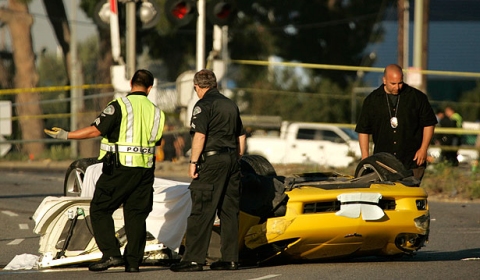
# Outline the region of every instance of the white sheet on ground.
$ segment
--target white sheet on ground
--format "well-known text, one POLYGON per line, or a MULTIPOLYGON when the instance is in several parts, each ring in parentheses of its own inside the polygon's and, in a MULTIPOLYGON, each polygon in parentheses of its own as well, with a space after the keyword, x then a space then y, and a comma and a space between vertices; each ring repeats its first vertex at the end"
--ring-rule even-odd
POLYGON ((23 269, 27 270, 32 269, 37 266, 36 265, 38 260, 39 260, 39 256, 23 253, 25 254, 17 255, 5 266, 3 270, 18 270, 23 269))
MULTIPOLYGON (((186 222, 191 210, 191 202, 189 188, 189 183, 158 178, 155 178, 153 187, 154 189, 154 198, 153 209, 147 219, 147 230, 166 246, 172 249, 177 249, 180 245, 186 229, 186 222)), ((96 182, 102 173, 102 163, 89 166, 86 170, 83 182, 81 197, 93 197, 96 182)))

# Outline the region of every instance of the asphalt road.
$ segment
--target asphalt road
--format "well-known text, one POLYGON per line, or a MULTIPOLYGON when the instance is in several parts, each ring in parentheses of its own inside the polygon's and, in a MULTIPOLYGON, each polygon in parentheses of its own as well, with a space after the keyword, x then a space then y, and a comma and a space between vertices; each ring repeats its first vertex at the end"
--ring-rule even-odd
MULTIPOLYGON (((71 267, 42 270, 32 270, 12 271, 3 269, 16 255, 29 254, 38 255, 39 236, 33 233, 34 222, 30 218, 45 196, 62 196, 65 166, 44 165, 43 168, 17 168, 0 166, 0 279, 85 279, 93 276, 97 279, 210 279, 362 279, 480 279, 480 203, 467 203, 430 201, 431 221, 431 231, 429 243, 413 257, 405 257, 395 260, 373 257, 331 262, 285 264, 276 266, 243 268, 237 271, 209 271, 186 273, 173 273, 165 266, 153 266, 141 267, 141 273, 132 275, 124 272, 122 268, 114 268, 104 272, 97 273, 89 272, 86 267, 71 267)), ((181 167, 162 166, 157 173, 179 178, 184 171, 181 167)))

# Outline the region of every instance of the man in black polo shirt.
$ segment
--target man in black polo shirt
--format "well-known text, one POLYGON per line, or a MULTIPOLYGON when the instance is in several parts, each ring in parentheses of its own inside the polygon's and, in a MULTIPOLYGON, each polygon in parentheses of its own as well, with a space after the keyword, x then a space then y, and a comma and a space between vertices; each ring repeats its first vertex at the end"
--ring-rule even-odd
POLYGON ((391 64, 384 69, 383 84, 366 97, 355 130, 359 136, 362 159, 369 157, 369 135, 372 135, 374 146, 374 153, 387 152, 392 154, 403 163, 406 169, 412 169, 416 179, 422 180, 426 165, 427 151, 434 132, 434 128, 437 123, 436 117, 426 95, 420 91, 403 82, 403 75, 401 67, 395 64, 391 64))
POLYGON ((240 191, 240 171, 239 160, 245 150, 245 135, 240 117, 239 110, 235 103, 220 93, 217 89, 217 83, 215 75, 212 71, 203 69, 194 75, 194 88, 200 100, 194 106, 191 122, 191 132, 193 136, 189 169, 189 176, 193 179, 190 185, 192 204, 192 209, 187 221, 187 227, 185 239, 185 252, 180 263, 170 266, 173 272, 203 271, 215 216, 217 213, 221 222, 221 249, 222 259, 209 265, 211 270, 231 270, 238 269, 238 222, 240 191))

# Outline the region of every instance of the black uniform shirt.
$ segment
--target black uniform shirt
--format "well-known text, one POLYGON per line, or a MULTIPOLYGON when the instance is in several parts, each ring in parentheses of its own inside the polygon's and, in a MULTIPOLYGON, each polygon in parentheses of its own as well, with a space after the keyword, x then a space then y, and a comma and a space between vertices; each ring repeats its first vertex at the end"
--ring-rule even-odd
POLYGON ((398 112, 396 109, 396 104, 387 104, 388 97, 383 85, 368 95, 364 101, 361 113, 358 120, 355 131, 359 133, 371 134, 374 144, 374 153, 383 152, 387 152, 394 155, 408 168, 413 168, 417 167, 413 159, 416 152, 421 146, 424 127, 435 125, 437 122, 436 117, 426 95, 420 91, 406 84, 405 83, 399 95, 398 104, 398 112), (391 127, 390 119, 395 116, 398 120, 398 125, 395 129, 391 127), (388 109, 390 106, 390 114, 388 109))
POLYGON ((203 97, 194 106, 191 122, 191 127, 190 131, 192 135, 196 132, 198 132, 206 135, 206 143, 203 151, 217 151, 223 148, 236 148, 238 136, 242 135, 243 128, 242 123, 237 105, 232 101, 220 93, 215 87, 207 91, 203 97))

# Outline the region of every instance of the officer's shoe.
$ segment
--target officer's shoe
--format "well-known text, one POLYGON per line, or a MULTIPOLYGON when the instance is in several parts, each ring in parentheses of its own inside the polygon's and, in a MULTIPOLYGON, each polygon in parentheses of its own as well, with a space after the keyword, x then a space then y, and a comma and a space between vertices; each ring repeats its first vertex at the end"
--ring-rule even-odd
POLYGON ((202 271, 203 269, 203 265, 196 262, 182 261, 177 264, 173 264, 170 268, 171 271, 176 272, 185 272, 202 271))
POLYGON ((238 263, 236 262, 216 261, 218 262, 214 262, 210 265, 210 269, 213 270, 237 270, 238 268, 238 263))
POLYGON ((110 257, 107 259, 103 259, 103 258, 99 261, 94 263, 89 266, 89 270, 92 271, 102 271, 106 270, 111 267, 120 266, 124 265, 124 259, 120 256, 116 256, 118 257, 110 257))
POLYGON ((137 267, 131 267, 127 265, 125 268, 125 272, 134 273, 135 273, 139 272, 139 268, 137 267))

